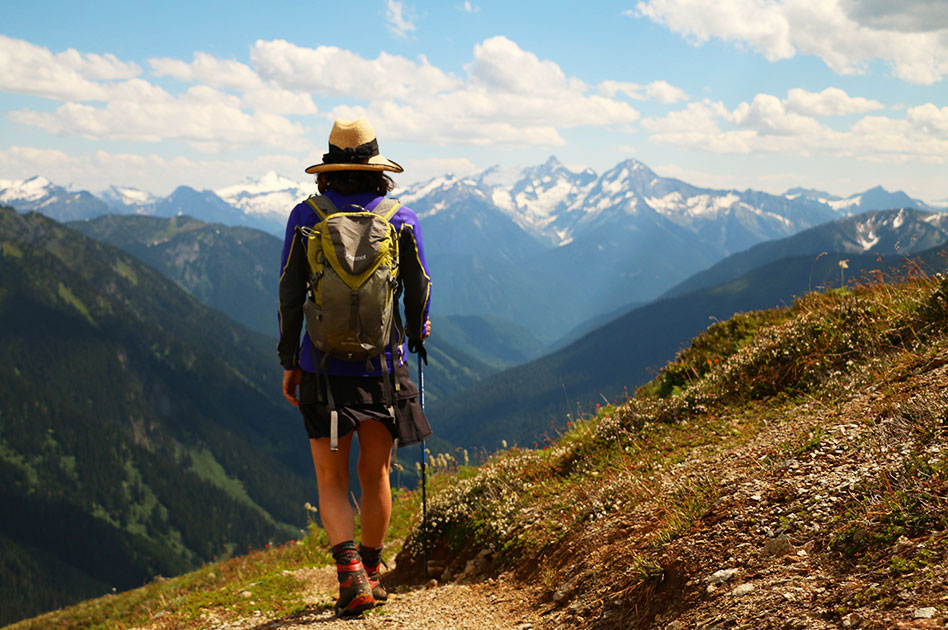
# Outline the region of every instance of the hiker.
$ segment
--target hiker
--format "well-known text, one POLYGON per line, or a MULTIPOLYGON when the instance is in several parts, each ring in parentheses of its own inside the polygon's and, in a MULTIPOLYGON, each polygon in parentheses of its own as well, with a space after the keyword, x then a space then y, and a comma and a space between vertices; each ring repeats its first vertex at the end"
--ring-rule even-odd
MULTIPOLYGON (((381 551, 391 515, 390 463, 393 447, 419 442, 432 433, 418 400, 418 390, 409 378, 406 348, 427 360, 423 340, 429 336, 430 278, 426 264, 418 218, 412 210, 385 197, 395 186, 386 172, 399 173, 402 167, 380 155, 374 130, 366 118, 354 121, 336 120, 329 135, 329 153, 305 172, 317 175, 318 194, 298 204, 289 214, 283 250, 279 291, 279 359, 284 369, 283 392, 288 401, 299 407, 308 434, 317 480, 320 516, 336 563, 341 592, 335 608, 338 615, 358 614, 388 599, 380 580, 381 551), (365 357, 360 354, 367 334, 360 332, 353 352, 339 351, 320 327, 336 323, 324 297, 316 307, 316 290, 331 291, 329 260, 337 260, 341 245, 329 245, 322 255, 313 253, 326 245, 325 234, 344 240, 351 230, 329 228, 331 220, 349 220, 352 212, 361 212, 361 225, 373 224, 373 237, 357 236, 357 253, 342 256, 357 265, 385 231, 397 242, 398 258, 375 273, 388 273, 388 267, 397 267, 397 284, 390 279, 377 285, 376 289, 394 291, 391 337, 384 340, 384 351, 365 357), (361 492, 361 542, 354 542, 354 512, 349 500, 349 453, 354 433, 358 435, 359 453, 357 468, 361 492), (313 268, 314 261, 326 263, 325 272, 313 268), (404 321, 399 310, 399 297, 404 301, 404 321), (300 344, 305 314, 306 331, 300 344)), ((349 288, 345 288, 341 327, 361 329, 378 326, 378 317, 368 324, 352 313, 372 297, 353 296, 350 307, 349 288)))

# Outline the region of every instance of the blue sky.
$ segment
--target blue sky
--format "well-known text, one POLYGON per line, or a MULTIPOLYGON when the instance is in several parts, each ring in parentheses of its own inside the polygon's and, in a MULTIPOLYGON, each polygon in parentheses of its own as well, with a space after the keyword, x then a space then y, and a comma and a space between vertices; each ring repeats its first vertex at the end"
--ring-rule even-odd
POLYGON ((88 3, 5 0, 0 31, 0 181, 41 174, 56 183, 96 191, 114 183, 164 195, 180 184, 213 189, 272 171, 306 182, 303 169, 321 157, 333 119, 367 115, 377 130, 382 153, 407 167, 399 182, 406 183, 448 172, 473 173, 493 165, 530 166, 556 155, 564 164, 604 171, 631 156, 660 173, 699 185, 780 192, 797 185, 846 196, 879 185, 930 201, 948 199, 948 2, 937 0, 640 0, 575 3, 381 0, 329 3, 98 2, 88 3))

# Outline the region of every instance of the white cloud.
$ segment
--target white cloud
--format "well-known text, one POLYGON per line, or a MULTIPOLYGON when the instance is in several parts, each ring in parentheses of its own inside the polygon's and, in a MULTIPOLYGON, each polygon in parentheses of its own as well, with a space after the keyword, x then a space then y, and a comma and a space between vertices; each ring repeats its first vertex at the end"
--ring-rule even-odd
POLYGON ((83 75, 83 70, 101 72, 105 68, 95 67, 99 59, 84 64, 82 56, 68 51, 60 56, 53 55, 48 49, 20 40, 0 35, 0 91, 37 96, 61 100, 102 100, 106 98, 105 88, 83 75))
POLYGON ((879 59, 889 62, 896 77, 913 83, 930 84, 940 81, 948 71, 948 23, 943 19, 935 26, 917 18, 913 9, 922 6, 931 8, 930 14, 942 18, 945 4, 915 0, 908 9, 881 9, 899 4, 880 0, 718 0, 712 3, 701 0, 641 0, 636 4, 635 15, 646 17, 694 40, 698 44, 717 39, 744 45, 756 50, 772 61, 791 58, 798 54, 817 55, 838 74, 861 74, 870 62, 879 59), (891 28, 896 22, 900 29, 891 28))
POLYGON ((244 103, 253 110, 277 114, 297 114, 310 115, 318 113, 318 108, 308 93, 273 86, 261 78, 255 70, 245 64, 231 60, 221 60, 202 52, 196 52, 191 63, 169 58, 153 58, 148 61, 155 76, 170 76, 183 82, 204 84, 213 87, 233 90, 243 94, 244 103))
POLYGON ((465 68, 473 82, 491 91, 543 94, 552 94, 564 89, 577 90, 585 89, 583 85, 578 79, 568 79, 556 63, 546 60, 540 60, 532 53, 523 50, 514 42, 503 36, 495 36, 476 45, 474 52, 474 61, 465 68))
POLYGON ((685 91, 664 81, 655 81, 646 85, 608 80, 599 84, 598 89, 601 95, 612 98, 619 94, 623 94, 628 98, 635 100, 654 100, 664 104, 669 104, 687 99, 687 95, 685 91))
POLYGON ((398 38, 404 38, 417 29, 413 21, 412 12, 410 8, 406 10, 402 2, 398 0, 387 0, 385 17, 389 31, 398 38))
POLYGON ((467 13, 476 13, 480 11, 480 7, 472 4, 469 0, 465 0, 461 6, 460 10, 467 13))
MULTIPOLYGON (((707 100, 690 103, 685 109, 660 117, 645 119, 641 125, 651 133, 650 141, 718 154, 754 155, 777 154, 800 156, 823 155, 868 160, 901 162, 916 161, 944 163, 948 157, 948 107, 940 108, 932 104, 910 108, 903 119, 884 116, 864 116, 846 130, 835 130, 810 117, 793 111, 789 104, 799 101, 799 96, 782 101, 771 95, 758 94, 751 103, 742 103, 732 111, 720 103, 707 100)), ((827 115, 838 113, 830 108, 823 108, 827 115)))
POLYGON ((787 109, 800 114, 812 116, 828 116, 862 113, 885 108, 880 102, 860 97, 852 97, 848 95, 841 89, 829 87, 818 93, 796 88, 789 90, 788 97, 785 101, 787 109))
POLYGON ((79 103, 66 103, 52 112, 25 110, 14 111, 9 116, 13 122, 38 127, 52 134, 63 136, 78 136, 94 140, 126 140, 144 142, 175 140, 187 142, 205 151, 226 146, 256 145, 298 148, 309 145, 303 139, 303 127, 280 116, 265 112, 245 112, 239 98, 207 86, 194 86, 181 95, 173 95, 142 80, 134 80, 115 87, 108 105, 101 108, 79 103))
POLYGON ((263 83, 255 71, 245 64, 231 60, 221 60, 203 52, 196 52, 192 62, 188 63, 180 60, 165 58, 153 58, 148 60, 153 72, 157 76, 170 76, 184 82, 200 82, 214 87, 231 89, 241 91, 249 91, 262 87, 263 83))
POLYGON ((262 77, 286 89, 308 91, 329 96, 338 96, 366 100, 390 98, 422 98, 428 94, 457 87, 459 81, 430 64, 424 57, 417 63, 403 57, 382 53, 374 60, 365 59, 350 51, 330 46, 321 46, 315 49, 302 47, 282 40, 267 41, 257 40, 251 50, 251 62, 262 77))
MULTIPOLYGON (((267 80, 286 89, 307 90, 364 101, 337 106, 329 116, 352 119, 368 114, 381 138, 439 144, 460 143, 482 145, 557 146, 565 143, 558 130, 571 127, 628 124, 640 118, 638 112, 625 102, 590 92, 582 81, 567 76, 555 62, 540 59, 505 37, 493 37, 475 46, 473 61, 466 66, 467 76, 462 80, 447 74, 422 59, 419 63, 384 53, 370 61, 351 52, 334 47, 304 48, 282 41, 256 42, 251 53, 254 68, 267 80)), ((662 86, 655 84, 651 87, 660 92, 662 86)))

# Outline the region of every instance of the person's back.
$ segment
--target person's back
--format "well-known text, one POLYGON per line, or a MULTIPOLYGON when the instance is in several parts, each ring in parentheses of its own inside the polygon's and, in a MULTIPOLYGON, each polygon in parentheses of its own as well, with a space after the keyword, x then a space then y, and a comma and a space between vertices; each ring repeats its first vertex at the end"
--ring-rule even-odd
MULTIPOLYGON (((321 162, 305 170, 316 175, 321 198, 303 201, 292 210, 288 220, 281 263, 278 354, 284 370, 283 395, 300 410, 308 434, 317 477, 320 515, 336 560, 340 586, 337 614, 356 614, 388 599, 380 580, 379 562, 391 511, 389 468, 394 439, 401 445, 418 442, 432 434, 418 399, 418 392, 410 378, 406 361, 409 348, 425 357, 423 341, 429 334, 430 281, 417 215, 409 208, 400 205, 386 218, 393 227, 398 253, 390 338, 382 351, 352 360, 321 340, 319 349, 308 332, 303 333, 304 312, 308 312, 306 326, 319 336, 319 322, 310 321, 325 314, 313 304, 321 298, 317 287, 323 274, 315 272, 307 254, 316 255, 309 242, 315 227, 325 220, 328 209, 344 211, 354 206, 369 213, 380 205, 395 184, 384 172, 402 172, 401 167, 380 155, 372 126, 364 119, 352 122, 337 120, 329 136, 330 149, 321 162), (354 542, 354 515, 348 499, 350 448, 353 434, 358 434, 360 446, 358 472, 362 493, 360 546, 354 542), (398 298, 404 299, 404 320, 399 311, 398 298)), ((357 310, 343 310, 358 318, 357 310)), ((358 321, 349 327, 359 329, 358 321)))

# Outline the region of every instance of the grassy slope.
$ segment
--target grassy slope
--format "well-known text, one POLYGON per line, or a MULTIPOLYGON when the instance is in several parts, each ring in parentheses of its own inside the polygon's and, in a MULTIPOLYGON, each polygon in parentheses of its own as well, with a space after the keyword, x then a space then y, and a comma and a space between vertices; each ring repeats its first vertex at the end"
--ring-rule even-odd
MULTIPOLYGON (((462 467, 433 475, 429 512, 435 538, 434 558, 446 564, 444 579, 455 576, 484 548, 490 552, 495 569, 512 568, 531 586, 552 627, 666 627, 675 619, 688 628, 724 618, 772 628, 791 620, 799 627, 834 627, 858 614, 863 623, 889 628, 910 607, 938 603, 948 554, 948 463, 945 459, 948 400, 943 388, 948 376, 948 280, 922 277, 900 285, 886 284, 807 295, 786 309, 745 314, 711 326, 632 399, 577 422, 545 448, 502 450, 479 468, 462 467), (734 588, 707 587, 712 572, 733 565, 760 590, 739 600, 714 594, 734 588), (780 596, 799 575, 813 576, 785 597, 780 596), (851 471, 837 487, 828 476, 851 471), (610 581, 594 577, 609 566, 610 581), (780 556, 781 544, 796 553, 780 556)), ((17 625, 17 630, 53 623, 62 628, 131 626, 160 611, 180 627, 198 627, 194 602, 201 601, 220 618, 241 618, 239 587, 249 580, 277 580, 271 567, 282 562, 273 552, 242 561, 240 579, 211 583, 200 573, 17 625)), ((420 531, 412 528, 397 562, 402 580, 420 575, 420 531)), ((417 517, 417 496, 396 500, 396 537, 417 517)), ((294 606, 305 585, 283 584, 294 606)), ((263 613, 273 618, 286 613, 276 603, 263 613)), ((233 564, 203 570, 217 576, 233 564)))

